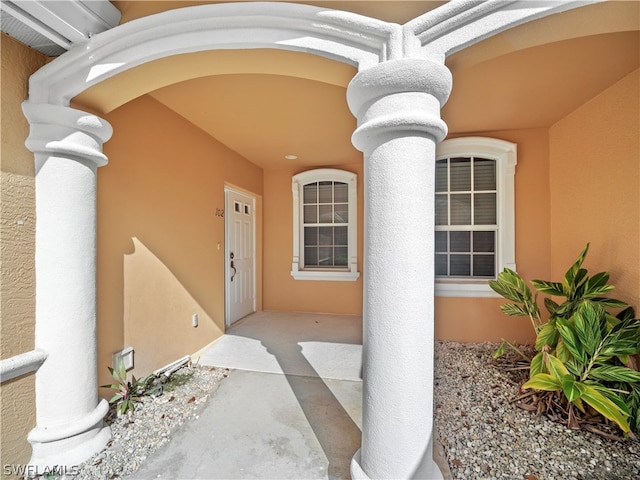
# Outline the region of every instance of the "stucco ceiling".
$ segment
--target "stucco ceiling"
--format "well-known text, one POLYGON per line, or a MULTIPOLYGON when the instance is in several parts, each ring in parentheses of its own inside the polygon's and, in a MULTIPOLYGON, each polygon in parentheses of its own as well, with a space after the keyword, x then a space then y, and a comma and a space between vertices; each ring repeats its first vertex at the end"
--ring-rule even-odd
MULTIPOLYGON (((267 169, 288 168, 292 163, 283 156, 293 154, 299 157, 294 163, 299 166, 328 165, 361 161, 361 154, 351 146, 350 137, 356 124, 345 102, 346 84, 355 72, 352 67, 322 58, 300 53, 262 50, 258 51, 205 52, 190 58, 199 65, 216 65, 216 71, 200 70, 197 75, 180 76, 189 69, 170 64, 180 59, 149 65, 86 93, 76 100, 106 113, 128 99, 122 95, 124 84, 131 90, 131 98, 150 91, 151 96, 251 161, 267 169)), ((454 89, 442 113, 451 133, 474 133, 516 128, 548 127, 638 67, 640 63, 640 2, 612 2, 580 8, 515 28, 450 57, 447 63, 453 74, 454 89)), ((389 21, 403 23, 445 2, 393 2, 300 2, 345 10, 389 21)), ((122 13, 124 22, 163 10, 207 2, 144 2, 114 1, 122 13)))

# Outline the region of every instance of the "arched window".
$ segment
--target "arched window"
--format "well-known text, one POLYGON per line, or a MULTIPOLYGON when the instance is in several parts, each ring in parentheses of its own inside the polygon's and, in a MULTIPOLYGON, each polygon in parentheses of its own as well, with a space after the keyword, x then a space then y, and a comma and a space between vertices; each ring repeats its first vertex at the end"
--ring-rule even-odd
POLYGON ((334 169, 316 169, 295 175, 292 180, 293 204, 293 245, 292 276, 298 280, 355 281, 359 276, 357 269, 357 175, 351 172, 334 169))
POLYGON ((435 254, 436 296, 495 296, 487 282, 496 278, 497 274, 507 267, 515 270, 515 230, 514 179, 517 160, 517 149, 515 144, 497 139, 481 137, 469 137, 446 140, 437 147, 435 178, 435 254))

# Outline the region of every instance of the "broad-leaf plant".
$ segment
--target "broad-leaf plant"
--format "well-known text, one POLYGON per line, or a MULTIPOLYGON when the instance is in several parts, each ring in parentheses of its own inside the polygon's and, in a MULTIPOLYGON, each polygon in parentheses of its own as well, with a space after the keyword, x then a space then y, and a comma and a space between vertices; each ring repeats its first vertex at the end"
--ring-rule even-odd
MULTIPOLYGON (((568 405, 568 425, 577 429, 573 406, 585 414, 589 407, 616 424, 626 434, 640 431, 640 320, 635 319, 635 311, 623 301, 603 296, 615 288, 608 284, 610 274, 602 272, 590 277, 582 265, 589 249, 589 243, 566 273, 562 282, 531 280, 535 293, 515 271, 506 268, 490 286, 493 290, 511 302, 501 306, 502 312, 510 316, 528 316, 536 333, 536 354, 530 361, 529 380, 522 385, 523 389, 562 393, 568 405), (542 319, 537 302, 539 293, 566 299, 561 304, 548 297, 543 298, 548 314, 548 321, 542 319), (609 312, 608 308, 621 310, 616 316, 609 312)), ((506 341, 494 352, 494 357, 502 356, 507 346, 515 347, 506 341)))
POLYGON ((107 367, 115 382, 109 385, 103 385, 100 387, 114 389, 116 392, 108 402, 114 404, 115 402, 118 414, 124 414, 130 411, 133 412, 136 404, 144 393, 146 379, 137 380, 132 374, 131 380, 127 380, 126 370, 123 363, 119 363, 117 370, 111 367, 107 367))
POLYGON ((110 404, 116 404, 116 412, 121 415, 135 410, 136 403, 140 401, 142 396, 148 396, 157 397, 163 395, 163 384, 169 377, 165 375, 157 376, 152 374, 144 378, 137 379, 132 375, 131 380, 127 380, 127 373, 124 364, 120 363, 117 368, 107 367, 115 382, 109 385, 102 385, 101 388, 107 388, 117 391, 109 401, 110 404))

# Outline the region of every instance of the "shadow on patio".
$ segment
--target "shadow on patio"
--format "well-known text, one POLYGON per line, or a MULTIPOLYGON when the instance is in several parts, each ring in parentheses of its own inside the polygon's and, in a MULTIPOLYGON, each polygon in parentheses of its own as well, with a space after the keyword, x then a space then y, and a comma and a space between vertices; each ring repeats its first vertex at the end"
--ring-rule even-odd
POLYGON ((156 452, 134 476, 134 478, 350 478, 349 469, 351 458, 360 446, 362 388, 361 375, 361 318, 354 316, 328 315, 284 312, 259 312, 240 321, 223 336, 192 357, 201 364, 235 369, 208 401, 198 420, 178 431, 170 443, 156 452))

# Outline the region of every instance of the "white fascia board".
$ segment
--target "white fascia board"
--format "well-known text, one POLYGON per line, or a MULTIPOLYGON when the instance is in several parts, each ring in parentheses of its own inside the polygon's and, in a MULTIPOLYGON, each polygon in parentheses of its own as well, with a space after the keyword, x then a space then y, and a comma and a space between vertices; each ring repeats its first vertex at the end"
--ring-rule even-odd
POLYGON ((107 0, 83 1, 73 1, 69 0, 52 2, 28 0, 24 1, 2 2, 12 4, 18 9, 29 15, 46 28, 39 28, 38 31, 57 43, 61 44, 52 38, 48 32, 52 32, 59 37, 63 37, 71 43, 84 42, 95 34, 105 31, 118 25, 121 16, 119 10, 107 0))
POLYGON ((17 39, 23 38, 24 31, 30 32, 24 35, 31 35, 31 32, 35 32, 54 44, 66 50, 70 49, 71 43, 69 40, 41 21, 9 1, 1 1, 0 8, 10 16, 17 21, 19 34, 14 31, 5 30, 6 25, 3 25, 2 32, 7 32, 17 39))

